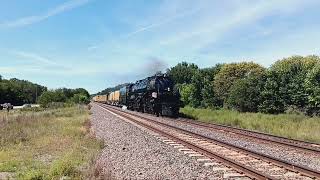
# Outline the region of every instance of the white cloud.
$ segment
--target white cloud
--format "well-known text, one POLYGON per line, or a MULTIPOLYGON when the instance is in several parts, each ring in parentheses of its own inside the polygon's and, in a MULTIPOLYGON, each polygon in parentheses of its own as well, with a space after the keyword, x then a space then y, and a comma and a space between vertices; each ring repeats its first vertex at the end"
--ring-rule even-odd
POLYGON ((51 17, 67 11, 71 10, 75 8, 86 4, 90 2, 92 0, 70 0, 54 8, 50 9, 45 13, 41 15, 37 15, 24 17, 14 20, 1 23, 0 22, 0 27, 5 27, 9 28, 20 27, 30 25, 36 23, 38 23, 51 17))
MULTIPOLYGON (((206 47, 212 45, 218 46, 223 44, 226 36, 243 29, 248 32, 247 36, 251 36, 250 40, 253 44, 257 38, 267 39, 268 37, 263 38, 262 36, 270 36, 284 27, 278 27, 267 24, 259 29, 255 27, 260 24, 263 19, 271 17, 272 18, 293 17, 298 14, 309 8, 320 4, 320 1, 314 0, 301 1, 299 0, 271 0, 267 1, 261 0, 254 1, 236 0, 224 2, 211 0, 207 1, 171 1, 157 7, 162 10, 154 9, 152 14, 145 15, 146 18, 142 18, 140 22, 135 23, 144 25, 147 20, 149 24, 129 34, 130 38, 133 34, 137 37, 125 41, 118 46, 123 47, 122 52, 124 55, 129 55, 142 53, 141 58, 150 56, 169 57, 175 61, 169 63, 174 65, 178 61, 200 59, 208 63, 212 63, 213 59, 220 58, 222 61, 226 57, 231 57, 227 53, 227 46, 224 52, 219 53, 219 57, 213 52, 208 52, 205 57, 201 55, 201 50, 206 47), (197 12, 192 13, 176 18, 176 15, 180 12, 197 12), (173 6, 171 2, 175 3, 173 10, 167 11, 163 11, 163 9, 167 9, 173 6), (155 16, 151 19, 149 16, 155 16), (185 10, 178 7, 183 7, 185 10), (257 31, 252 30, 256 28, 257 31)), ((244 53, 251 59, 256 57, 249 57, 256 52, 245 51, 238 54, 233 54, 234 60, 240 59, 244 53)), ((294 53, 290 40, 284 40, 288 46, 281 47, 282 52, 290 52, 294 53)), ((256 50, 260 57, 269 55, 262 49, 256 50)), ((298 44, 299 49, 309 49, 304 44, 298 44)), ((265 45, 271 47, 279 41, 279 39, 274 39, 273 44, 265 45)), ((311 28, 307 28, 303 34, 308 34, 311 28)), ((294 29, 287 29, 288 34, 294 29)), ((271 41, 265 41, 262 43, 268 43, 271 41)), ((241 46, 236 45, 241 50, 241 46)), ((246 37, 237 37, 241 39, 246 37)), ((199 60, 195 63, 200 63, 199 60)), ((237 41, 237 39, 232 40, 237 41)))
POLYGON ((268 1, 235 1, 224 7, 220 7, 226 12, 217 12, 209 6, 204 11, 200 12, 199 16, 202 19, 193 19, 193 21, 198 21, 192 26, 188 25, 181 27, 177 27, 181 30, 177 33, 173 33, 170 37, 164 38, 160 41, 160 44, 167 45, 178 43, 185 41, 192 42, 198 42, 189 44, 196 47, 194 48, 198 48, 205 45, 210 42, 217 41, 225 33, 244 25, 248 25, 257 21, 264 17, 274 14, 278 14, 280 16, 281 13, 291 13, 305 5, 309 5, 317 2, 310 0, 305 2, 296 0, 284 0, 280 1, 276 0, 270 0, 268 1))
POLYGON ((141 33, 150 29, 152 29, 169 23, 173 21, 175 21, 181 18, 185 17, 189 15, 191 15, 199 11, 201 9, 194 9, 192 10, 187 10, 183 12, 179 13, 177 13, 174 15, 169 17, 165 17, 165 18, 157 22, 155 22, 147 26, 143 27, 140 28, 135 31, 134 31, 130 33, 123 37, 128 38, 136 34, 141 33))
POLYGON ((89 51, 95 50, 99 48, 99 46, 97 45, 94 45, 90 46, 86 49, 89 51))
POLYGON ((14 54, 20 57, 21 59, 21 57, 27 59, 41 63, 43 63, 49 65, 57 65, 57 63, 46 57, 44 57, 38 54, 34 53, 27 52, 21 51, 10 51, 14 54))

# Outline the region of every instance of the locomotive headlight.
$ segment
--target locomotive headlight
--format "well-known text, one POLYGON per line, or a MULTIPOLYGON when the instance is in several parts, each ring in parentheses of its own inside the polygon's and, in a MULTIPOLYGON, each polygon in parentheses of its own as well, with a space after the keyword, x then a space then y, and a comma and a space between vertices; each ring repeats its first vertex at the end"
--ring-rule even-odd
POLYGON ((170 87, 168 87, 167 90, 170 91, 170 87))

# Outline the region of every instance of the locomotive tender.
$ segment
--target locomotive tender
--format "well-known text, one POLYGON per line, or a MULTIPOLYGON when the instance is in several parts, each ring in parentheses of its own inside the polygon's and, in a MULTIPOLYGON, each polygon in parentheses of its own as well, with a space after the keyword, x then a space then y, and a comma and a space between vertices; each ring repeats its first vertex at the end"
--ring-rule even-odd
POLYGON ((179 111, 180 104, 180 97, 179 93, 173 90, 174 84, 172 80, 165 74, 158 74, 138 81, 136 83, 128 84, 119 90, 112 92, 107 95, 101 95, 103 96, 107 96, 108 101, 103 101, 107 98, 97 98, 97 96, 92 99, 95 101, 100 102, 122 107, 125 106, 127 109, 136 111, 149 113, 153 114, 166 116, 170 116, 174 117, 178 115, 179 111))

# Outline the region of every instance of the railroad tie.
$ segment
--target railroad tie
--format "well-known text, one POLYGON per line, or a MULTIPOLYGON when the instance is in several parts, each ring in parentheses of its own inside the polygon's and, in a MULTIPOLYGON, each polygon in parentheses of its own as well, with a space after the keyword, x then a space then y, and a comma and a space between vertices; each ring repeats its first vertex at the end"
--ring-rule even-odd
POLYGON ((180 148, 182 149, 178 149, 178 151, 183 151, 181 152, 186 151, 190 151, 192 149, 186 148, 180 148))
POLYGON ((211 161, 211 159, 207 158, 202 158, 204 159, 199 158, 201 159, 197 159, 197 161, 202 162, 207 161, 211 161))
POLYGON ((205 168, 206 167, 211 166, 220 166, 221 164, 220 163, 212 162, 207 162, 209 163, 204 163, 205 168))
POLYGON ((185 151, 182 153, 187 154, 194 154, 198 152, 193 151, 185 151))
POLYGON ((170 144, 168 145, 175 146, 181 146, 181 144, 173 143, 174 144, 170 144))
POLYGON ((226 171, 224 172, 231 170, 230 168, 226 167, 213 167, 212 170, 215 171, 226 171))
POLYGON ((234 173, 225 173, 223 174, 223 178, 227 179, 232 178, 244 177, 247 175, 243 174, 241 174, 236 172, 234 173))
POLYGON ((198 154, 189 154, 189 157, 203 157, 205 155, 200 154, 196 153, 198 154))

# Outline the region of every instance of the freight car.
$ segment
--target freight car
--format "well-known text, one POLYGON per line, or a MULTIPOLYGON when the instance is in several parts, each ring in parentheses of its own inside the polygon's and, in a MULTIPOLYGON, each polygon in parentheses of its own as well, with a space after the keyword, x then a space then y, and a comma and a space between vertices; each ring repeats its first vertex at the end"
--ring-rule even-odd
POLYGON ((108 96, 108 100, 107 103, 112 105, 119 106, 120 93, 119 89, 118 91, 111 92, 108 96))
POLYGON ((106 103, 108 98, 108 96, 106 95, 98 95, 93 97, 93 101, 102 103, 106 103))

